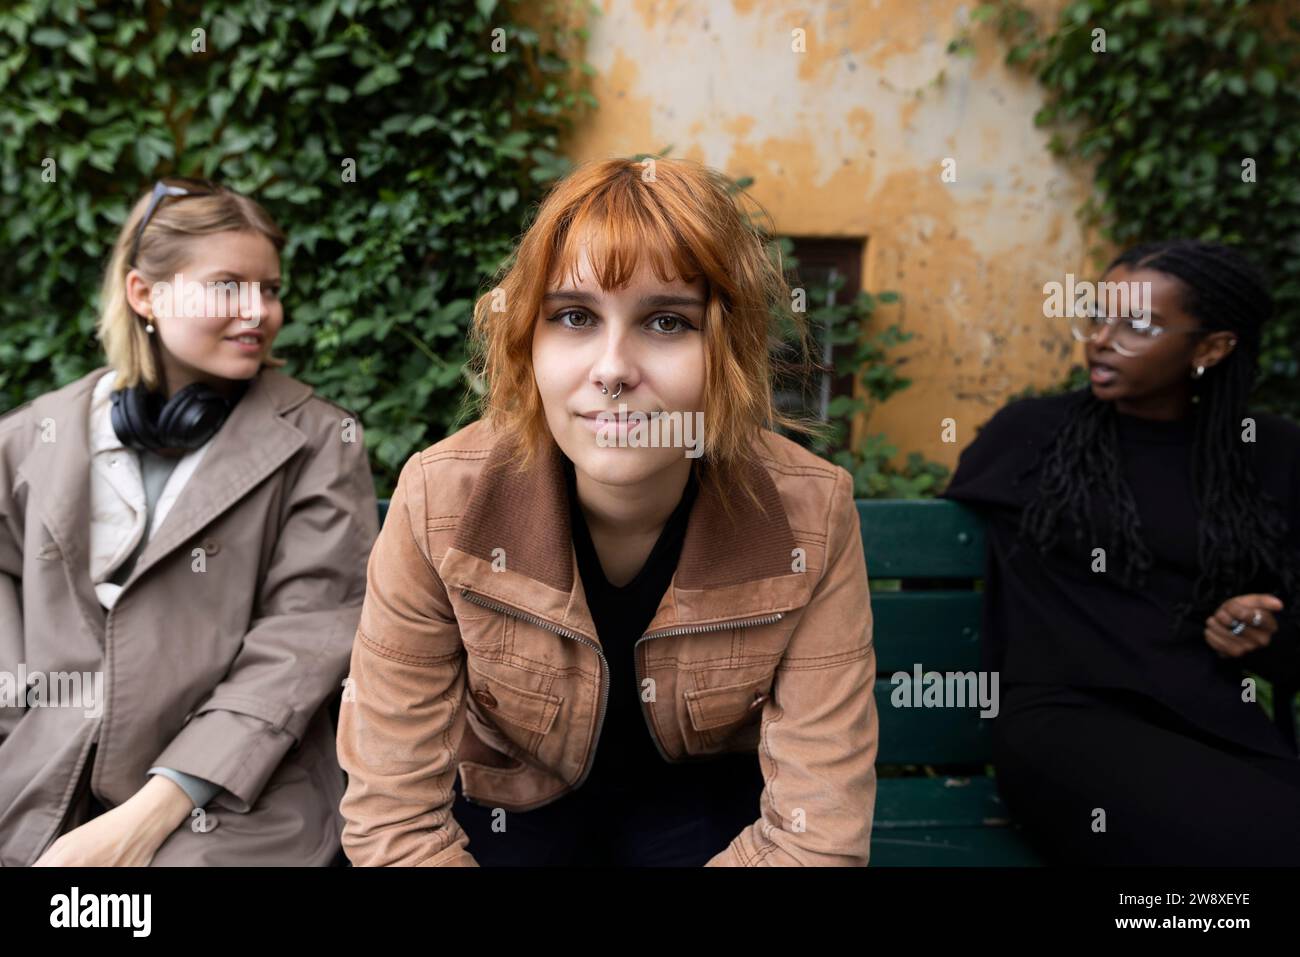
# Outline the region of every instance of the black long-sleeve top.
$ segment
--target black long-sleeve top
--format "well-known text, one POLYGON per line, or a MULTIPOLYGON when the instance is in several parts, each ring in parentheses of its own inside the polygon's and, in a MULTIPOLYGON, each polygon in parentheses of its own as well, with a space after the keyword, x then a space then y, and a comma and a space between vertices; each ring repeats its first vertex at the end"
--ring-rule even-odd
MULTIPOLYGON (((1243 669, 1292 686, 1300 676, 1300 632, 1287 612, 1300 597, 1283 594, 1280 580, 1270 571, 1237 593, 1269 592, 1289 605, 1278 617, 1279 628, 1268 647, 1236 659, 1221 659, 1204 640, 1204 616, 1193 615, 1175 631, 1175 605, 1191 600, 1198 573, 1197 507, 1191 480, 1196 407, 1181 420, 1159 421, 1115 413, 1122 474, 1135 499, 1142 536, 1153 556, 1145 586, 1125 587, 1120 576, 1122 556, 1106 554, 1106 573, 1094 572, 1094 548, 1107 546, 1108 541, 1075 540, 1072 524, 1063 523, 1056 546, 1044 556, 1017 538, 1022 509, 1036 495, 1041 469, 1039 457, 1059 429, 1072 404, 1084 400, 1086 389, 1061 395, 1016 401, 995 414, 963 453, 944 497, 972 504, 986 514, 988 553, 982 633, 984 667, 999 671, 1001 684, 1040 684, 1125 689, 1140 692, 1169 707, 1207 732, 1265 753, 1295 757, 1257 703, 1243 700, 1243 669)), ((1289 529, 1286 546, 1300 553, 1300 426, 1280 417, 1257 413, 1254 465, 1261 487, 1282 507, 1289 529)), ((1104 488, 1091 494, 1098 535, 1105 536, 1104 488)), ((1234 595, 1214 596, 1219 603, 1234 595)))

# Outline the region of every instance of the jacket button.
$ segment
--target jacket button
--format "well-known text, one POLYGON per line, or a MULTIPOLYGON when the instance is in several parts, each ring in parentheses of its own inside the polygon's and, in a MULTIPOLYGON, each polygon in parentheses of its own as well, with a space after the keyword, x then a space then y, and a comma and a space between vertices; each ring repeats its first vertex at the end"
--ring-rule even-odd
POLYGON ((485 708, 494 709, 497 705, 497 701, 489 690, 483 688, 475 691, 474 696, 479 703, 485 708))
POLYGON ((750 710, 760 707, 767 699, 768 695, 763 693, 756 693, 755 697, 749 706, 750 710))
POLYGON ((215 555, 220 551, 220 546, 216 541, 208 540, 203 543, 202 547, 208 556, 215 555))

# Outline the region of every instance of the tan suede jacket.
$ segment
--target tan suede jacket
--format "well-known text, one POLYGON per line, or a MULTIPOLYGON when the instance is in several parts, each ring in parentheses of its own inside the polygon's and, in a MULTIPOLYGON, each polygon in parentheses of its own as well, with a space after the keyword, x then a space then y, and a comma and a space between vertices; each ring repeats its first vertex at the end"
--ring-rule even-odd
MULTIPOLYGON (((368 584, 338 728, 339 759, 350 780, 342 802, 344 850, 356 865, 476 865, 467 836, 451 815, 455 774, 468 800, 509 811, 525 811, 553 802, 582 786, 592 764, 609 697, 607 662, 587 606, 572 545, 561 453, 553 442, 535 466, 523 475, 505 468, 508 450, 480 420, 407 460, 368 565, 368 584)), ((694 504, 675 575, 635 653, 637 678, 653 678, 654 700, 642 704, 648 730, 666 761, 756 748, 765 785, 755 819, 709 865, 866 865, 875 797, 878 724, 873 695, 875 664, 865 558, 849 472, 766 430, 745 479, 765 506, 760 510, 739 490, 731 496, 737 520, 728 522, 714 493, 703 487, 694 504)))

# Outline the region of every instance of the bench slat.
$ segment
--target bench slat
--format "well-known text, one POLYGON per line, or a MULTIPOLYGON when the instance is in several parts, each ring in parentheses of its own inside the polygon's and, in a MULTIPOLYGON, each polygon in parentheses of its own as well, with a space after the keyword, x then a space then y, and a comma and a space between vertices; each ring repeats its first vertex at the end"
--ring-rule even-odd
MULTIPOLYGON (((877 764, 936 764, 987 763, 992 759, 988 725, 992 719, 981 719, 979 707, 895 707, 891 699, 896 687, 886 673, 877 679, 875 691, 879 721, 880 741, 877 764)), ((919 704, 922 689, 914 687, 910 675, 900 687, 906 689, 913 704, 919 704)))
POLYGON ((919 663, 927 670, 976 670, 979 666, 982 593, 971 591, 875 591, 870 597, 873 620, 873 636, 879 671, 911 670, 913 663, 919 663))
POLYGON ((955 501, 937 500, 860 500, 857 504, 869 576, 873 578, 981 578, 984 573, 984 529, 979 514, 955 501))
POLYGON ((910 828, 1004 826, 1009 825, 1009 815, 998 793, 993 777, 980 775, 969 777, 881 777, 878 782, 874 827, 883 830, 910 828))
POLYGON ((1019 829, 1011 825, 992 777, 979 776, 968 778, 883 778, 879 779, 873 826, 871 865, 876 866, 1031 866, 1043 863, 1025 841, 1019 829))
POLYGON ((1043 862, 1026 843, 1018 828, 973 827, 969 828, 947 828, 873 833, 870 865, 876 867, 1026 867, 1041 866, 1043 862))

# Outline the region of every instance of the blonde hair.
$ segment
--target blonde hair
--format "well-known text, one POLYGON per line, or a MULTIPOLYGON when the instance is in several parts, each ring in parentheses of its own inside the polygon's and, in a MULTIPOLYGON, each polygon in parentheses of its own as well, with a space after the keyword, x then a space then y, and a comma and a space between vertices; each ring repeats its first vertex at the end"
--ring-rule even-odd
MULTIPOLYGON (((96 332, 109 364, 117 374, 115 388, 129 388, 141 383, 150 390, 161 388, 161 380, 151 345, 151 337, 140 318, 131 308, 126 294, 126 277, 133 266, 151 283, 170 279, 190 259, 196 240, 204 236, 231 230, 256 232, 268 238, 279 253, 283 249, 287 238, 265 209, 255 201, 221 185, 202 183, 209 193, 165 198, 155 210, 140 239, 135 264, 128 263, 135 234, 152 198, 152 189, 139 198, 118 235, 102 283, 96 332)), ((168 177, 164 182, 197 190, 196 181, 168 177)), ((282 367, 286 361, 267 355, 261 365, 268 367, 282 367)))
MULTIPOLYGON (((820 432, 822 424, 788 416, 776 408, 771 390, 775 372, 793 364, 775 359, 770 350, 792 333, 805 371, 810 367, 808 325, 793 309, 777 246, 741 210, 723 174, 684 159, 654 159, 653 164, 622 158, 585 163, 553 187, 510 258, 495 276, 496 288, 483 293, 475 304, 471 335, 471 369, 486 380, 479 406, 480 416, 506 435, 519 469, 528 467, 550 436, 532 367, 532 335, 542 300, 553 277, 575 273, 582 242, 591 239, 590 260, 601 288, 619 288, 630 280, 645 255, 661 281, 705 279, 705 441, 700 479, 724 493, 752 452, 752 443, 761 429, 779 426, 806 434, 820 432)), ((748 484, 740 483, 757 504, 757 497, 748 484)))

